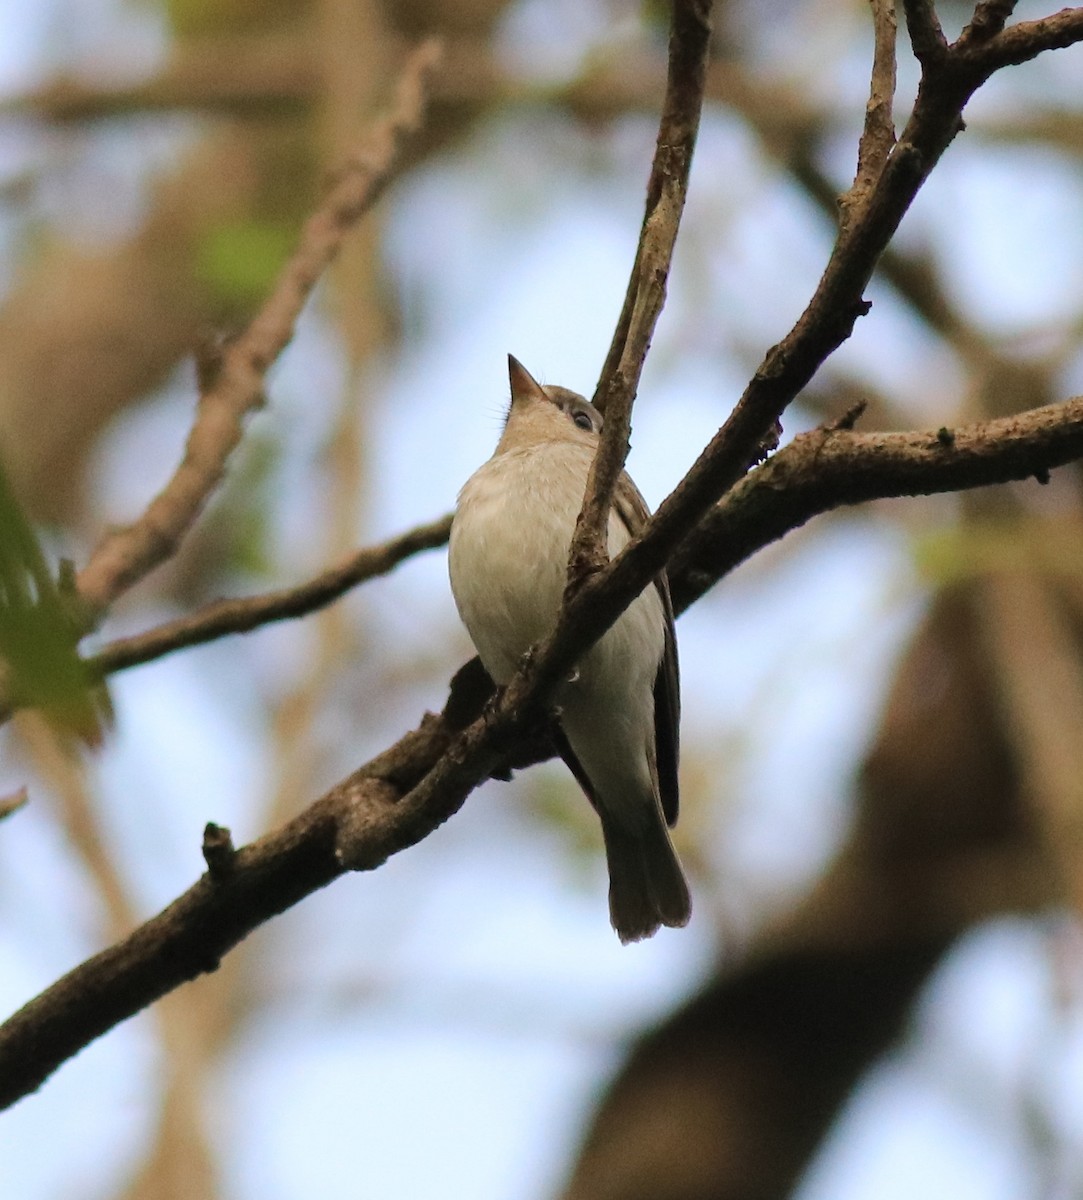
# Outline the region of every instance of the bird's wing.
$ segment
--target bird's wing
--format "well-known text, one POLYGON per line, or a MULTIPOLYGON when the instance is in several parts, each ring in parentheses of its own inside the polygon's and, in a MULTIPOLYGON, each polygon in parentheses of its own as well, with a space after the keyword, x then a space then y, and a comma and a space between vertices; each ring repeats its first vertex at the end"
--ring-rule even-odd
MULTIPOLYGON (((653 581, 662 602, 665 625, 665 644, 654 685, 656 766, 663 813, 670 827, 676 823, 679 806, 679 789, 678 780, 680 703, 679 670, 673 608, 667 576, 664 571, 653 581)), ((644 499, 627 473, 622 472, 617 487, 614 505, 615 511, 633 537, 640 531, 649 519, 650 511, 644 499)))

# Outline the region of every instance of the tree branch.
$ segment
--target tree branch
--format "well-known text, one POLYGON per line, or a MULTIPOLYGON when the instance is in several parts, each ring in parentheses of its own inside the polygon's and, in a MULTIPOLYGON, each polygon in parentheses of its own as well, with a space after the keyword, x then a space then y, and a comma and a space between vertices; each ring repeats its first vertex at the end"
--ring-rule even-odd
MULTIPOLYGON (((962 126, 961 113, 972 94, 999 67, 1009 60, 1002 43, 1024 27, 1019 25, 983 44, 978 53, 955 44, 942 56, 931 49, 939 31, 932 6, 917 0, 909 0, 906 10, 916 53, 923 63, 922 80, 910 119, 869 192, 858 218, 843 224, 814 295, 793 329, 767 354, 733 412, 693 466, 680 487, 656 514, 667 524, 678 520, 678 513, 664 511, 680 492, 710 500, 698 511, 703 512, 759 458, 785 408, 809 381, 823 361, 848 338, 858 317, 870 310, 862 295, 879 258, 927 176, 962 126)), ((1013 62, 1034 56, 1040 49, 1083 40, 1083 11, 1067 10, 1041 22, 1031 22, 1028 37, 1012 42, 1013 62)))
POLYGON ((1018 23, 987 39, 971 39, 965 43, 961 36, 959 44, 968 51, 968 56, 984 73, 984 77, 999 69, 1029 61, 1047 50, 1062 49, 1079 42, 1083 36, 1083 7, 1064 9, 1045 18, 1018 23))
POLYGON ((569 586, 575 587, 585 575, 608 562, 605 537, 612 498, 629 450, 631 411, 650 342, 665 300, 670 265, 687 193, 689 175, 703 104, 710 43, 712 0, 674 0, 670 36, 666 92, 647 189, 644 219, 622 310, 593 398, 606 420, 588 477, 584 500, 569 554, 569 586))
POLYGON ((436 44, 429 41, 412 53, 400 77, 392 110, 373 127, 368 141, 344 167, 321 206, 305 224, 299 245, 280 276, 270 297, 245 331, 225 349, 214 381, 203 392, 182 461, 171 479, 134 524, 111 532, 101 541, 77 579, 78 593, 96 620, 118 596, 173 554, 223 476, 227 459, 240 440, 245 416, 261 405, 264 374, 292 338, 294 324, 324 269, 338 253, 345 236, 381 195, 399 165, 404 139, 419 127, 424 107, 424 83, 438 53, 436 44))
POLYGON ((908 33, 914 55, 924 70, 936 65, 942 60, 949 48, 937 16, 933 0, 904 0, 904 10, 908 33))
POLYGON ((1083 397, 994 420, 935 432, 858 433, 842 429, 818 430, 800 436, 734 486, 676 551, 669 563, 675 611, 683 612, 724 576, 761 549, 820 514, 873 500, 949 492, 1032 478, 1048 479, 1048 470, 1083 457, 1083 397))
MULTIPOLYGON (((222 956, 256 927, 335 879, 345 869, 375 869, 391 855, 420 841, 456 810, 477 773, 511 753, 528 721, 521 716, 531 698, 528 680, 520 673, 503 698, 477 719, 477 706, 464 708, 454 685, 443 715, 426 715, 419 727, 348 777, 288 824, 236 852, 225 868, 206 875, 166 909, 123 940, 74 969, 0 1026, 0 1107, 8 1105, 37 1088, 64 1061, 95 1038, 187 980, 215 969, 222 956), (467 720, 469 738, 455 737, 467 720)), ((677 610, 684 610, 735 564, 818 512, 879 497, 920 494, 1022 479, 1083 455, 1083 398, 939 434, 857 434, 844 430, 822 430, 802 436, 752 473, 719 504, 675 555, 671 577, 677 610)), ((624 555, 587 583, 571 608, 601 607, 614 612, 614 578, 624 555)))
POLYGON ((739 542, 740 520, 760 520, 760 537, 777 535, 751 498, 757 490, 784 506, 787 494, 836 473, 834 493, 820 493, 819 510, 875 495, 934 490, 939 463, 940 483, 957 488, 1045 474, 1051 466, 1083 453, 1083 400, 968 429, 921 435, 856 435, 840 429, 822 431, 749 476, 720 507, 717 502, 757 453, 765 431, 843 339, 864 307, 861 295, 875 263, 923 180, 958 129, 961 111, 987 67, 949 56, 922 86, 912 116, 862 209, 840 236, 816 293, 793 331, 769 353, 731 417, 640 535, 607 568, 589 577, 568 602, 560 632, 546 641, 497 698, 462 730, 471 713, 456 706, 454 688, 443 717, 426 716, 420 725, 284 827, 236 853, 228 870, 204 878, 166 910, 116 946, 92 958, 41 994, 0 1028, 0 1104, 9 1104, 35 1087, 82 1046, 186 979, 215 968, 221 955, 262 922, 334 879, 344 868, 371 869, 428 834, 461 806, 468 792, 545 722, 545 696, 669 560, 696 546, 700 521, 728 509, 729 530, 739 542), (877 492, 874 472, 861 469, 880 454, 883 484, 877 492), (831 467, 841 449, 861 450, 844 468, 831 467), (805 453, 807 477, 796 469, 805 453), (884 438, 916 439, 904 445, 884 438))
POLYGON ((874 53, 864 127, 859 141, 857 166, 853 185, 839 201, 841 220, 845 223, 852 219, 852 214, 865 200, 874 182, 882 171, 895 144, 893 105, 896 86, 896 52, 897 30, 894 0, 870 0, 874 27, 874 53))
POLYGON ((987 41, 1001 33, 1008 19, 1016 7, 1018 0, 980 0, 976 7, 970 23, 965 27, 959 39, 960 43, 980 44, 987 41))
POLYGON ((206 643, 228 635, 250 632, 274 622, 305 616, 335 601, 358 584, 388 573, 413 554, 446 544, 452 517, 448 516, 418 527, 381 544, 360 549, 336 566, 295 587, 276 590, 251 597, 220 600, 143 633, 107 643, 86 661, 99 674, 110 674, 163 657, 178 650, 206 643))

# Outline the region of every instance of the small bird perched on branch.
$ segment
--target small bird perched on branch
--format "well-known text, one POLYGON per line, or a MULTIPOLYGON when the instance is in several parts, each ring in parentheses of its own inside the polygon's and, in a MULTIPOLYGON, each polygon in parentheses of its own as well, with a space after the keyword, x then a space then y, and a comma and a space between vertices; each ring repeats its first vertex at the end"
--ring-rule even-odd
MULTIPOLYGON (((600 816, 609 870, 611 922, 623 943, 649 937, 661 926, 685 926, 692 910, 689 891, 667 830, 678 813, 679 681, 673 613, 665 574, 641 593, 591 649, 556 693, 558 750, 600 816)), ((564 593, 570 545, 602 425, 601 413, 581 396, 565 388, 543 387, 510 355, 511 405, 494 455, 470 478, 460 492, 450 536, 449 569, 455 604, 487 671, 499 686, 509 682, 525 653, 555 628, 564 593)), ((648 507, 628 474, 621 474, 608 524, 608 551, 614 556, 649 519, 648 507)))

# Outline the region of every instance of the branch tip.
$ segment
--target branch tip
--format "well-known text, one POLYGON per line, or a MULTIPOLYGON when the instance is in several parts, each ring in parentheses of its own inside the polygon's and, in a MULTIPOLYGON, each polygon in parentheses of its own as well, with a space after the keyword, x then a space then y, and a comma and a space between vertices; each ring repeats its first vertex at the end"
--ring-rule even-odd
POLYGON ((221 880, 232 872, 236 853, 230 830, 213 822, 208 822, 204 830, 201 849, 211 880, 221 880))
POLYGON ((866 398, 862 398, 849 407, 844 413, 825 427, 827 432, 851 431, 866 411, 869 403, 866 398))

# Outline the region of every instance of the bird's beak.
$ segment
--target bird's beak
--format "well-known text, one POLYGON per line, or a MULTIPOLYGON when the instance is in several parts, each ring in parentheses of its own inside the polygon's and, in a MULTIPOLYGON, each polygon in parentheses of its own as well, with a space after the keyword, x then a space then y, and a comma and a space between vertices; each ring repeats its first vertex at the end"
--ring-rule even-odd
POLYGON ((508 361, 512 408, 524 406, 535 401, 548 401, 548 397, 541 386, 515 357, 509 354, 508 361))

